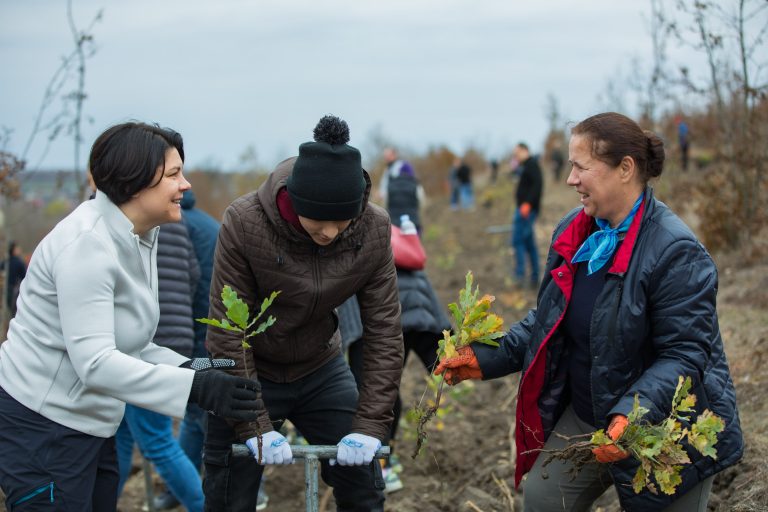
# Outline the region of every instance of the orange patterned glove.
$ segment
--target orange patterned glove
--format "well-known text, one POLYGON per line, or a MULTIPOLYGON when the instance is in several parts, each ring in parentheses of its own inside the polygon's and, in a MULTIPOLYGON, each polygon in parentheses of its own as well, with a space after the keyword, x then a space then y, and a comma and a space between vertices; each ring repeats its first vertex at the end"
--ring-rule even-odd
POLYGON ((454 385, 464 380, 471 379, 482 379, 482 373, 478 362, 474 352, 469 345, 458 349, 458 355, 441 361, 434 371, 434 375, 441 375, 445 370, 445 381, 450 385, 454 385))
POLYGON ((529 217, 531 210, 531 204, 527 202, 523 202, 519 208, 520 214, 525 220, 529 217))
MULTIPOLYGON (((615 444, 605 445, 594 448, 592 450, 598 462, 605 463, 610 463, 619 461, 629 457, 629 453, 623 450, 615 444)), ((614 441, 617 441, 623 434, 628 424, 628 420, 626 416, 618 414, 614 415, 605 433, 614 441)))

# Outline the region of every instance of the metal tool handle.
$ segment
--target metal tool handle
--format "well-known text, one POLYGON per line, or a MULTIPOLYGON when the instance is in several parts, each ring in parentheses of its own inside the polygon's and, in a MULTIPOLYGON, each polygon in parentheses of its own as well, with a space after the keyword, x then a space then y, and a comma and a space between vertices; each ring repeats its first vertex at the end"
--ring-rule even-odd
MULTIPOLYGON (((305 494, 306 508, 307 512, 319 512, 319 507, 318 474, 320 466, 320 459, 337 458, 338 446, 334 445, 290 445, 293 458, 303 458, 305 466, 305 494)), ((249 457, 253 456, 249 448, 244 444, 232 444, 232 453, 234 457, 249 457)), ((375 454, 375 458, 387 458, 390 454, 390 446, 382 446, 375 454)), ((379 463, 373 463, 377 468, 379 463)), ((381 478, 380 471, 379 472, 379 478, 381 478)))
MULTIPOLYGON (((336 458, 338 449, 337 445, 291 445, 290 447, 294 458, 306 458, 310 456, 320 459, 336 458)), ((232 452, 234 457, 244 457, 253 456, 249 448, 244 444, 232 444, 232 452)), ((375 453, 375 458, 387 458, 390 454, 390 446, 383 446, 375 453)))

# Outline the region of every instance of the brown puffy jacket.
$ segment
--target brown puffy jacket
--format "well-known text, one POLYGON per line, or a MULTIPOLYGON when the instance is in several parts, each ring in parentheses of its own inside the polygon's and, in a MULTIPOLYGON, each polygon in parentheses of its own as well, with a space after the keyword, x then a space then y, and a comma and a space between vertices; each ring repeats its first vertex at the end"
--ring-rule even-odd
MULTIPOLYGON (((381 439, 387 435, 403 366, 403 348, 396 272, 390 242, 390 222, 386 210, 367 202, 371 182, 367 174, 366 208, 330 246, 317 246, 308 235, 298 231, 280 216, 275 198, 291 172, 295 158, 282 161, 257 191, 238 198, 226 209, 217 244, 211 287, 210 316, 217 319, 225 318, 226 310, 219 295, 225 285, 231 286, 253 311, 258 311, 263 299, 273 291, 280 292, 268 311, 277 320, 266 332, 250 338, 247 365, 251 378, 263 378, 280 383, 294 381, 316 370, 340 354, 340 337, 335 308, 356 293, 360 306, 365 341, 364 380, 352 430, 381 439)), ((213 357, 234 359, 237 364, 229 373, 245 377, 246 367, 241 341, 237 335, 211 326, 208 331, 207 346, 213 357)), ((243 440, 274 429, 265 409, 255 423, 232 423, 239 438, 243 440)))

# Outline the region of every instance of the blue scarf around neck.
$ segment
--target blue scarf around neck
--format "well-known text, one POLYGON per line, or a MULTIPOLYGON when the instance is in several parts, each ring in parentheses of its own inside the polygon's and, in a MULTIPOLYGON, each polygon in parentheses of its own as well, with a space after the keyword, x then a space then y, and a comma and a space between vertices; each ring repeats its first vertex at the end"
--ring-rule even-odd
POLYGON ((608 220, 596 218, 596 222, 600 230, 589 236, 579 248, 570 263, 576 263, 584 261, 588 261, 588 266, 587 275, 591 274, 603 267, 613 256, 617 248, 619 235, 627 232, 642 201, 645 194, 641 193, 627 217, 621 223, 617 228, 611 228, 608 220))

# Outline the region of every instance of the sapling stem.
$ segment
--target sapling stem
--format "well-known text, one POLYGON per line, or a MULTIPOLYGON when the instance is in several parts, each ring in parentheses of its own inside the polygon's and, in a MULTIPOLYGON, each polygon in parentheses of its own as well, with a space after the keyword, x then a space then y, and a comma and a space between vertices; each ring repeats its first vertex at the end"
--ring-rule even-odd
MULTIPOLYGON (((228 331, 241 334, 241 347, 246 377, 251 380, 251 370, 248 363, 248 349, 252 348, 247 339, 265 332, 267 328, 274 324, 276 320, 272 315, 255 327, 254 326, 258 320, 265 312, 280 292, 273 292, 263 300, 259 311, 253 317, 248 306, 229 285, 224 285, 221 295, 222 302, 226 308, 226 319, 200 318, 196 321, 228 331)), ((263 438, 261 433, 257 431, 258 455, 257 463, 262 464, 263 438)))

